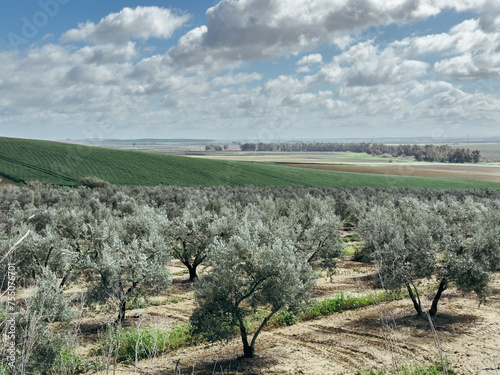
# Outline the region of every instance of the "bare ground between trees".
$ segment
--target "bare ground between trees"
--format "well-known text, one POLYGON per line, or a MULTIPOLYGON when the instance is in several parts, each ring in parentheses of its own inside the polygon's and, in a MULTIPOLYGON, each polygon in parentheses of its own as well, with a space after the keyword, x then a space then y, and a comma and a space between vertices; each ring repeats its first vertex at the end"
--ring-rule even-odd
MULTIPOLYGON (((242 359, 242 344, 239 338, 229 341, 183 348, 167 353, 156 358, 138 362, 135 369, 161 374, 173 374, 176 367, 184 374, 352 374, 360 370, 374 367, 390 369, 395 365, 404 366, 411 362, 434 362, 440 358, 429 322, 416 317, 409 298, 350 311, 281 328, 268 329, 259 336, 256 346, 256 359, 242 359)), ((498 274, 493 284, 493 292, 486 305, 478 306, 478 300, 472 295, 464 296, 451 289, 447 290, 440 301, 438 315, 434 322, 443 355, 450 361, 456 373, 494 375, 500 373, 500 287, 498 274)), ((167 301, 163 305, 128 311, 126 327, 155 325, 165 329, 188 320, 193 308, 194 299, 190 284, 183 282, 187 275, 176 275, 170 291, 157 299, 167 301)), ((319 280, 312 296, 319 299, 337 295, 342 292, 350 294, 368 295, 381 291, 372 289, 377 278, 372 266, 354 262, 344 262, 339 265, 337 273, 331 280, 324 278, 319 280)), ((90 320, 82 323, 82 335, 89 334, 87 342, 89 348, 97 337, 96 331, 85 331, 92 325, 90 320)), ((425 287, 421 287, 426 307, 430 306, 432 293, 425 293, 425 287)), ((120 373, 134 373, 134 368, 119 364, 120 373)), ((183 269, 174 262, 173 273, 183 269)))

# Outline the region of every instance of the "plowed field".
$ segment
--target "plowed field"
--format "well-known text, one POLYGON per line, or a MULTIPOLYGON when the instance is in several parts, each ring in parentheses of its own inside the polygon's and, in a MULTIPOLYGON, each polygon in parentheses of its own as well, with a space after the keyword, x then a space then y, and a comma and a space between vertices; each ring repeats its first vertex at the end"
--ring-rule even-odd
POLYGON ((500 182, 500 167, 492 166, 460 165, 439 164, 433 165, 425 165, 403 164, 390 165, 386 164, 378 165, 348 165, 326 164, 287 164, 286 165, 292 167, 348 172, 376 174, 406 176, 433 177, 447 178, 466 179, 493 182, 500 182))
MULTIPOLYGON (((242 349, 239 338, 226 342, 200 345, 176 350, 154 359, 140 361, 135 370, 163 374, 173 374, 175 368, 183 374, 353 374, 362 369, 377 368, 392 368, 407 365, 411 362, 433 362, 439 358, 435 337, 428 321, 415 316, 410 300, 406 299, 349 311, 281 328, 267 330, 259 336, 256 346, 256 359, 241 359, 242 349)), ((493 293, 486 305, 478 306, 478 300, 471 296, 464 296, 451 289, 445 292, 439 306, 439 311, 434 323, 440 350, 459 374, 466 373, 486 375, 498 375, 500 363, 500 282, 498 276, 493 285, 493 293)), ((147 308, 141 311, 130 311, 127 320, 127 326, 155 324, 164 328, 188 320, 193 304, 193 295, 189 284, 180 281, 183 277, 178 278, 168 296, 176 295, 181 298, 177 303, 147 308)), ((371 266, 354 262, 344 262, 331 280, 320 279, 313 295, 317 298, 336 295, 342 292, 364 295, 374 293, 373 286, 377 274, 371 266)), ((425 293, 426 288, 422 286, 425 304, 429 306, 432 293, 425 293)), ((134 371, 132 367, 119 366, 120 374, 134 371)))

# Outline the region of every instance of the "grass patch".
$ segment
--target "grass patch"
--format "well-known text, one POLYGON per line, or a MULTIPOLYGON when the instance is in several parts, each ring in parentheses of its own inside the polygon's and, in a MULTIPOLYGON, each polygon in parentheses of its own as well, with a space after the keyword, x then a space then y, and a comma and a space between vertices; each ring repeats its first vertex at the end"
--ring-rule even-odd
POLYGON ((345 243, 357 242, 361 242, 362 240, 361 238, 355 235, 351 235, 353 236, 347 236, 342 238, 342 241, 345 243))
POLYGON ((126 310, 141 309, 143 309, 149 306, 150 304, 150 302, 143 298, 139 298, 135 297, 126 301, 126 310))
POLYGON ((166 304, 170 301, 166 300, 153 300, 149 302, 149 305, 152 306, 161 306, 166 304))
MULTIPOLYGON (((432 364, 420 364, 410 363, 406 366, 402 366, 396 371, 396 373, 403 375, 440 375, 444 373, 442 363, 439 361, 432 364)), ((356 373, 359 375, 385 375, 394 374, 395 372, 381 369, 370 369, 362 371, 356 373)), ((448 360, 445 360, 446 372, 451 375, 456 374, 456 373, 451 366, 448 360)))
POLYGON ((95 352, 96 355, 114 358, 119 362, 123 362, 129 364, 142 359, 153 358, 164 352, 191 345, 195 342, 191 333, 191 328, 188 324, 174 327, 167 331, 160 330, 155 327, 150 327, 142 329, 136 328, 127 330, 117 327, 109 327, 104 335, 101 337, 99 346, 95 352))
POLYGON ((318 317, 331 315, 332 314, 364 307, 379 303, 388 302, 401 299, 407 295, 403 292, 393 292, 385 293, 385 292, 375 296, 354 296, 346 295, 343 293, 333 298, 320 301, 314 300, 309 304, 304 312, 300 315, 300 320, 310 320, 318 317))
POLYGON ((94 361, 90 361, 83 358, 71 347, 65 347, 60 350, 55 359, 53 366, 52 373, 55 374, 67 374, 82 373, 92 371, 97 371, 99 367, 98 363, 94 361))
MULTIPOLYGON (((319 317, 332 315, 332 314, 364 307, 380 303, 403 299, 409 295, 404 291, 398 291, 396 292, 384 292, 374 296, 352 296, 342 293, 335 297, 319 301, 313 300, 298 311, 286 310, 282 310, 277 314, 272 317, 268 323, 268 327, 288 326, 293 325, 301 321, 311 320, 319 317)), ((261 322, 267 312, 262 315, 261 322)))
POLYGON ((138 186, 172 185, 181 186, 282 186, 327 187, 429 188, 442 189, 477 189, 481 188, 500 189, 500 184, 480 181, 366 174, 318 170, 289 167, 272 163, 213 160, 198 158, 154 154, 136 151, 111 149, 43 141, 0 137, 0 175, 17 182, 23 182, 35 180, 49 184, 73 186, 81 179, 87 184, 93 185, 107 182, 117 185, 138 186), (91 175, 92 179, 83 179, 91 175))
POLYGON ((167 302, 170 303, 177 303, 181 301, 182 299, 181 297, 177 296, 173 296, 169 298, 167 302))
POLYGON ((297 315, 294 311, 281 310, 271 323, 277 326, 289 326, 293 325, 297 323, 301 320, 301 316, 297 315))
POLYGON ((187 269, 183 269, 185 270, 178 271, 173 273, 174 276, 182 276, 188 274, 189 274, 189 270, 187 269))
POLYGON ((358 250, 359 247, 351 245, 347 245, 343 250, 343 255, 347 257, 349 257, 354 256, 354 255, 358 250))

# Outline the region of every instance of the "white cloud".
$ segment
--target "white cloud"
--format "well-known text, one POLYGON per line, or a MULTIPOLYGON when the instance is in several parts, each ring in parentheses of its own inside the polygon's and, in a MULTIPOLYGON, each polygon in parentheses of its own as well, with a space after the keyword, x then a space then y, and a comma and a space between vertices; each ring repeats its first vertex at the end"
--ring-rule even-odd
POLYGON ((137 55, 137 51, 133 42, 128 42, 128 43, 118 46, 111 44, 89 46, 85 46, 78 50, 76 54, 78 56, 87 64, 99 64, 97 65, 124 62, 125 62, 130 60, 137 55))
POLYGON ((323 62, 322 55, 320 54, 312 54, 305 56, 298 61, 297 64, 298 65, 307 65, 320 64, 323 62))
POLYGON ((394 47, 401 49, 407 56, 423 56, 433 53, 446 57, 434 63, 434 73, 439 76, 460 80, 482 79, 500 76, 500 30, 496 30, 490 23, 486 32, 480 19, 469 19, 451 28, 449 33, 435 34, 421 37, 409 38, 393 43, 394 47))
POLYGON ((61 42, 78 41, 84 41, 99 44, 127 44, 130 39, 139 39, 146 40, 150 38, 161 38, 166 39, 172 36, 173 32, 182 26, 191 18, 187 15, 178 15, 167 9, 156 7, 145 7, 139 6, 133 9, 127 7, 116 13, 112 13, 105 17, 97 24, 89 21, 83 24, 79 24, 79 27, 68 31, 61 36, 61 42))
POLYGON ((467 93, 457 88, 453 88, 449 90, 437 93, 429 99, 422 101, 415 106, 422 119, 431 118, 442 120, 446 122, 458 122, 463 124, 499 121, 498 109, 500 105, 499 98, 490 94, 480 93, 467 93))
POLYGON ((496 32, 496 33, 500 32, 500 2, 493 0, 487 0, 482 12, 479 23, 480 26, 483 31, 490 33, 496 32))
POLYGON ((186 34, 167 54, 165 62, 183 68, 221 69, 230 67, 241 61, 260 60, 311 50, 320 44, 336 45, 344 49, 351 43, 353 34, 367 27, 395 23, 407 23, 425 19, 438 14, 445 9, 454 9, 458 11, 477 10, 484 6, 484 0, 464 0, 460 1, 442 0, 406 0, 402 1, 370 0, 342 0, 333 2, 329 0, 266 0, 221 0, 218 4, 207 11, 207 25, 195 29, 186 34))
POLYGON ((213 79, 210 83, 212 87, 226 86, 239 85, 243 84, 262 80, 263 76, 258 73, 254 72, 249 74, 245 73, 239 73, 235 75, 231 74, 226 75, 217 77, 213 79))
POLYGON ((298 73, 309 73, 311 72, 311 68, 308 66, 301 66, 296 69, 297 74, 298 73))
POLYGON ((428 126, 429 132, 438 124, 487 124, 500 122, 498 91, 492 85, 489 90, 467 83, 460 85, 445 81, 451 79, 479 79, 500 76, 500 41, 497 14, 485 15, 458 24, 446 33, 408 38, 385 46, 375 34, 367 41, 357 33, 367 26, 411 22, 429 17, 447 9, 479 11, 485 1, 418 0, 290 0, 286 2, 274 0, 223 0, 207 12, 207 25, 194 28, 181 37, 166 55, 150 55, 150 49, 135 39, 167 38, 188 19, 161 8, 148 7, 128 8, 103 18, 98 24, 88 23, 64 34, 61 41, 84 40, 84 46, 47 44, 20 52, 0 52, 0 124, 40 124, 49 127, 55 124, 72 124, 87 129, 87 124, 123 124, 123 134, 127 137, 140 131, 146 136, 162 135, 175 130, 184 136, 206 136, 206 129, 239 138, 249 134, 263 139, 286 138, 297 128, 309 137, 320 136, 334 124, 373 127, 383 123, 392 128, 428 126), (279 56, 294 56, 281 72, 279 56), (241 64, 250 60, 268 60, 270 64, 241 64), (327 48, 336 43, 338 48, 327 48))
POLYGON ((443 60, 435 64, 434 70, 437 75, 451 78, 459 80, 477 80, 500 76, 500 53, 485 53, 474 55, 469 53, 449 59, 443 60))
POLYGON ((274 98, 278 98, 284 95, 290 95, 294 93, 301 93, 305 88, 303 81, 291 76, 282 75, 274 79, 268 80, 263 86, 260 93, 271 100, 274 98))
POLYGON ((450 54, 464 53, 473 50, 483 50, 489 48, 498 36, 495 34, 487 34, 480 29, 478 20, 472 19, 463 22, 451 28, 450 33, 435 34, 419 37, 406 39, 400 42, 395 43, 395 45, 406 47, 410 55, 422 55, 432 53, 437 53, 444 52, 450 54))
POLYGON ((347 86, 363 86, 392 85, 418 78, 426 75, 428 64, 422 61, 405 59, 398 51, 391 47, 380 50, 378 46, 374 45, 371 41, 356 44, 346 51, 335 57, 331 63, 326 65, 319 71, 314 79, 318 84, 331 83, 338 83, 343 80, 347 86))

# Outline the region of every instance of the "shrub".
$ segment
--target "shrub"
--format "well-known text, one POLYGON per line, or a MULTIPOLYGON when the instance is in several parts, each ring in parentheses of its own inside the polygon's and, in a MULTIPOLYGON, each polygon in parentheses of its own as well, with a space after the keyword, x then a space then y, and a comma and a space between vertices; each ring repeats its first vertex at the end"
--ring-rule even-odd
POLYGON ((73 374, 77 373, 86 372, 90 370, 97 370, 98 368, 97 363, 91 362, 82 358, 75 350, 75 348, 71 346, 62 346, 56 356, 52 367, 55 374, 73 374))
POLYGON ((10 371, 8 366, 3 364, 0 364, 0 375, 9 375, 9 371, 10 371))
POLYGON ((271 322, 279 326, 290 326, 295 324, 299 321, 299 317, 292 311, 281 310, 279 314, 276 316, 275 321, 271 322))
POLYGON ((75 186, 84 186, 92 189, 97 188, 104 188, 110 186, 109 182, 108 182, 97 177, 84 177, 80 179, 75 183, 75 186))
POLYGON ((126 301, 126 308, 127 310, 138 309, 143 309, 149 306, 150 304, 146 299, 142 299, 137 297, 133 297, 132 299, 126 301))

